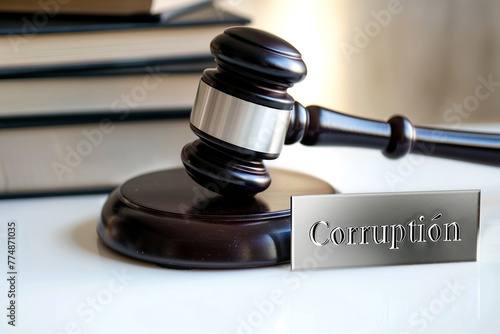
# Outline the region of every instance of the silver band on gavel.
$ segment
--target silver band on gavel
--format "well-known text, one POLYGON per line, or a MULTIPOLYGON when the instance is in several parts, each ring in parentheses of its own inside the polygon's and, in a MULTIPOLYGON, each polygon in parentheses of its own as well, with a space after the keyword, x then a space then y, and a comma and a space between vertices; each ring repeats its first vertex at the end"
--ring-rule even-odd
POLYGON ((277 154, 281 152, 290 120, 291 111, 272 108, 249 102, 224 93, 212 87, 200 80, 197 96, 190 117, 191 124, 198 129, 207 134, 225 142, 254 151, 273 154, 277 154))

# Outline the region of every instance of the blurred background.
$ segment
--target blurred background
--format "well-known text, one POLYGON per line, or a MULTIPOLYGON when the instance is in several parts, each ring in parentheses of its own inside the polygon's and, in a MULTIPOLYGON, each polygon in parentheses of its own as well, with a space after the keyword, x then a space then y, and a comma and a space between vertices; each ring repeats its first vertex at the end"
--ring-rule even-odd
MULTIPOLYGON (((308 69, 308 76, 288 92, 305 106, 315 104, 356 116, 385 120, 396 114, 406 115, 414 125, 500 132, 500 46, 500 2, 493 0, 344 0, 215 0, 211 2, 199 0, 136 0, 128 2, 117 0, 74 0, 48 7, 37 0, 0 1, 0 120, 4 126, 0 134, 0 194, 32 194, 90 190, 108 191, 133 176, 151 171, 181 166, 180 155, 183 146, 195 139, 188 120, 201 74, 205 68, 215 66, 209 50, 210 41, 227 27, 246 23, 273 33, 287 40, 301 52, 308 69), (132 15, 141 3, 147 7, 142 16, 121 16, 114 12, 130 8, 132 15), (90 9, 113 15, 106 17, 91 16, 90 9), (166 5, 160 12, 151 8, 151 3, 166 5), (22 12, 12 16, 8 11, 15 7, 22 12), (112 126, 102 128, 102 121, 112 121, 112 126)), ((403 173, 405 159, 394 163, 381 159, 381 153, 339 148, 325 150, 292 146, 285 149, 276 163, 308 171, 308 166, 296 166, 297 156, 308 157, 313 161, 328 155, 328 168, 311 172, 327 180, 333 175, 345 180, 345 185, 335 179, 331 181, 342 189, 366 191, 381 189, 375 184, 368 189, 373 173, 370 169, 353 172, 355 168, 371 169, 373 165, 360 166, 359 158, 346 159, 343 155, 359 154, 363 161, 376 161, 380 174, 377 179, 388 184, 386 170, 424 177, 434 169, 433 164, 403 173), (350 175, 366 175, 370 182, 355 182, 350 175)), ((408 175, 396 185, 407 188, 408 175)), ((477 174, 475 167, 468 174, 477 174)), ((454 183, 449 174, 447 183, 454 183)))
POLYGON ((251 18, 252 26, 270 31, 289 41, 301 52, 308 67, 308 77, 289 91, 296 99, 306 105, 317 104, 355 115, 385 120, 393 114, 404 114, 415 124, 459 127, 464 124, 500 122, 500 62, 500 21, 497 14, 500 9, 500 2, 493 0, 468 1, 464 0, 422 1, 400 0, 361 0, 339 1, 317 0, 308 1, 292 0, 220 0, 219 5, 251 18))

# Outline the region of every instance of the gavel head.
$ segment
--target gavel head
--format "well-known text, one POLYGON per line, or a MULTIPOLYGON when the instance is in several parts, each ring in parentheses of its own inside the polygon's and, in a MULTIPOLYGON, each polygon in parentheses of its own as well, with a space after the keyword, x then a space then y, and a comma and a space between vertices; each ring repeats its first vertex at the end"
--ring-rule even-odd
POLYGON ((205 70, 200 82, 196 99, 190 117, 191 128, 199 139, 185 146, 182 151, 181 158, 188 174, 198 183, 208 189, 224 195, 253 195, 266 189, 272 180, 262 161, 264 159, 274 159, 278 157, 287 136, 290 136, 290 121, 294 107, 294 99, 287 93, 287 89, 304 78, 307 70, 299 52, 291 45, 282 39, 266 32, 248 27, 233 27, 226 30, 212 40, 210 47, 218 68, 205 70))

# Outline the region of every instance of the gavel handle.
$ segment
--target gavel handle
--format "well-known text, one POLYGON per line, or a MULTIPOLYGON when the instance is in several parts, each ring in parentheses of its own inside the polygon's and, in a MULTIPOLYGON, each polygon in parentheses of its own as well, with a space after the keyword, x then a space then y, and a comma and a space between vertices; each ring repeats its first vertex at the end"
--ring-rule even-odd
POLYGON ((402 116, 395 116, 384 122, 360 118, 343 114, 317 106, 309 106, 305 108, 296 102, 292 116, 285 143, 289 144, 298 141, 305 145, 322 145, 362 147, 379 149, 389 158, 393 159, 402 157, 409 153, 413 153, 497 166, 500 166, 500 134, 477 133, 420 127, 414 127, 409 120, 402 116))

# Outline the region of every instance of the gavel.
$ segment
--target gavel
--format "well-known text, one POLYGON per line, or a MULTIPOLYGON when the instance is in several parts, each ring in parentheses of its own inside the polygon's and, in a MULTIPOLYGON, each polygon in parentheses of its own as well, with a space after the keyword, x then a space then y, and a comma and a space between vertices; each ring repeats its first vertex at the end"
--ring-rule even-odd
POLYGON ((299 51, 283 39, 264 31, 248 27, 233 27, 226 30, 212 40, 210 47, 217 64, 216 69, 206 69, 203 73, 190 117, 191 130, 200 138, 182 148, 181 158, 187 172, 193 180, 208 189, 227 196, 252 196, 267 189, 271 182, 271 177, 262 161, 278 158, 284 144, 300 143, 306 145, 338 145, 381 149, 386 157, 393 159, 402 157, 409 153, 426 153, 433 156, 491 165, 500 166, 500 135, 494 134, 456 131, 413 126, 405 116, 397 115, 384 122, 350 116, 318 106, 303 107, 287 93, 287 89, 305 78, 307 70, 299 51))

